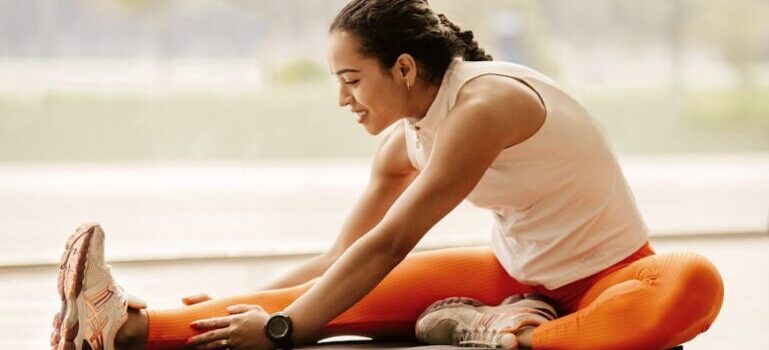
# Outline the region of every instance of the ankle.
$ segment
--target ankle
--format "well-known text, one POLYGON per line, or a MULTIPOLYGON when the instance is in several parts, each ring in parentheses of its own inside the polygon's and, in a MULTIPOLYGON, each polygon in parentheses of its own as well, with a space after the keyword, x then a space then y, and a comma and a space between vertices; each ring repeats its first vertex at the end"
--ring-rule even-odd
POLYGON ((128 318, 121 328, 118 331, 115 338, 115 345, 116 349, 125 350, 140 349, 144 349, 147 341, 148 333, 148 317, 146 311, 128 308, 128 318))

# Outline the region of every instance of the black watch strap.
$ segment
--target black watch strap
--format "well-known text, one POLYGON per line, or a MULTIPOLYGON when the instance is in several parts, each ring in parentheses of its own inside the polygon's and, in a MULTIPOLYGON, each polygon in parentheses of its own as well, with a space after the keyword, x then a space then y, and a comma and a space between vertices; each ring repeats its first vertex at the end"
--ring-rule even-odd
POLYGON ((276 344, 280 349, 287 350, 291 350, 294 348, 294 344, 292 335, 293 331, 293 326, 290 318, 284 313, 278 312, 271 315, 264 327, 265 332, 268 338, 276 344))

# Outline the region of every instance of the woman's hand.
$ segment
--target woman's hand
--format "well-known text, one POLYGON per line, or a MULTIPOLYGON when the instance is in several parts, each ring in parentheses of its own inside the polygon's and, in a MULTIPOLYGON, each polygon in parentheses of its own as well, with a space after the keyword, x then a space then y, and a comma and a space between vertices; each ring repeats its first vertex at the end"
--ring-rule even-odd
POLYGON ((210 296, 204 293, 200 293, 198 294, 192 295, 182 298, 182 302, 187 306, 196 304, 198 303, 207 301, 212 299, 210 296))
POLYGON ((187 345, 201 350, 206 349, 263 350, 272 349, 273 345, 264 332, 264 326, 270 316, 260 306, 239 304, 227 307, 230 316, 198 320, 190 324, 192 328, 198 330, 207 330, 206 332, 187 339, 187 345))

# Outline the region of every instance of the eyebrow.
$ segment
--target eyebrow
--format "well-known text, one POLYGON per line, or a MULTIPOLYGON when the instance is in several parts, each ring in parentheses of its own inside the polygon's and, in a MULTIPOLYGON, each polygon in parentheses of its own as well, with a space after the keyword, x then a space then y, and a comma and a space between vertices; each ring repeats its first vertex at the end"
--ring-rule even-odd
POLYGON ((346 69, 342 69, 336 72, 335 75, 338 75, 350 72, 360 72, 360 70, 352 69, 348 68, 344 68, 346 69))

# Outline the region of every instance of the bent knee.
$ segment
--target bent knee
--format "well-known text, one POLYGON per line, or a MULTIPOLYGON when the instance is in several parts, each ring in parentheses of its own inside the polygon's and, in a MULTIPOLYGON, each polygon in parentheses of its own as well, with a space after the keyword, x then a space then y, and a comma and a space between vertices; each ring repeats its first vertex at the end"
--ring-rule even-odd
POLYGON ((678 267, 680 275, 678 279, 681 286, 680 287, 686 290, 690 294, 696 294, 711 295, 715 298, 722 297, 724 287, 722 278, 716 267, 705 257, 696 253, 682 253, 682 264, 678 267))
POLYGON ((669 261, 675 264, 670 267, 676 272, 671 275, 672 279, 666 282, 670 297, 663 307, 672 312, 684 312, 692 319, 699 319, 707 322, 706 329, 719 312, 723 301, 724 289, 722 277, 715 266, 705 257, 696 253, 687 252, 675 254, 674 258, 669 261))

